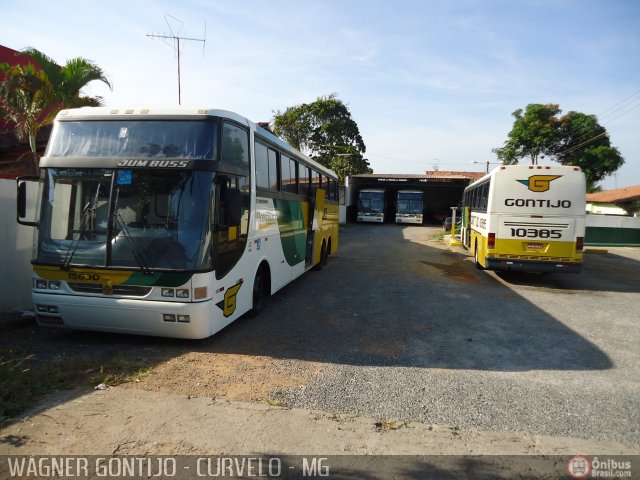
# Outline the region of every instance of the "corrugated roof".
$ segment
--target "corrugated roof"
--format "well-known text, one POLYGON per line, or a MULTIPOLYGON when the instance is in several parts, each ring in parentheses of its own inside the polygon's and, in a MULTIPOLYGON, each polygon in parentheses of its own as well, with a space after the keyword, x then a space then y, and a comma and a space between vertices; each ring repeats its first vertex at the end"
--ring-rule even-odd
POLYGON ((640 184, 635 186, 631 186, 618 189, 610 190, 587 194, 586 199, 589 202, 613 203, 620 202, 625 202, 637 200, 640 200, 640 184))
POLYGON ((445 171, 439 170, 437 171, 426 171, 425 174, 360 174, 352 175, 352 177, 365 178, 380 178, 399 179, 403 178, 414 179, 466 179, 474 181, 484 176, 486 174, 482 172, 445 171))

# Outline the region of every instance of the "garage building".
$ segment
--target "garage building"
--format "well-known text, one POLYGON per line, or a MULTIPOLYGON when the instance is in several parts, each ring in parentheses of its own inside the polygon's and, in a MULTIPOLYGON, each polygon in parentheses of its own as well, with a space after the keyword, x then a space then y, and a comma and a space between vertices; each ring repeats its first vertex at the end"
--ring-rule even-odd
POLYGON ((458 205, 461 201, 464 188, 472 182, 482 177, 486 173, 478 172, 428 171, 423 175, 419 174, 359 174, 346 177, 345 203, 346 207, 346 220, 350 222, 356 222, 357 216, 358 197, 360 190, 373 188, 378 189, 385 189, 385 223, 395 223, 396 199, 398 190, 415 190, 424 192, 424 208, 423 212, 425 224, 439 224, 452 213, 450 207, 458 205))

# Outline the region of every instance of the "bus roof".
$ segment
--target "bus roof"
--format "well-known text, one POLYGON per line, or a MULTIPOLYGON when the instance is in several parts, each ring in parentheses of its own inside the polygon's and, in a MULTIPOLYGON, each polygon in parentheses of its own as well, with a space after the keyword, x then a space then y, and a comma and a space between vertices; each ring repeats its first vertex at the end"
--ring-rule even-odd
POLYGON ((282 150, 323 174, 337 179, 336 172, 322 165, 296 149, 272 133, 239 114, 227 110, 186 106, 135 106, 133 107, 85 107, 62 110, 56 115, 56 121, 98 120, 113 119, 174 118, 179 117, 218 117, 230 119, 255 131, 262 138, 276 145, 282 150))
POLYGON ((551 174, 560 173, 564 175, 570 172, 582 173, 580 167, 576 166, 554 165, 524 165, 501 165, 495 168, 486 175, 468 185, 465 189, 471 188, 486 181, 490 178, 500 175, 507 174, 514 175, 551 174))

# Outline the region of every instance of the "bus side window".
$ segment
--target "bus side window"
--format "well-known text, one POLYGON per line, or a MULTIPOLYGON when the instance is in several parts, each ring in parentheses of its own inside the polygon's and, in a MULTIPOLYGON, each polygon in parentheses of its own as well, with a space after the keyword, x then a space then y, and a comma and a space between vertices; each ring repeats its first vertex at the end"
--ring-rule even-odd
POLYGON ((279 185, 278 179, 279 175, 279 154, 274 150, 268 148, 268 151, 269 187, 270 190, 279 191, 279 185))
POLYGON ((256 186, 260 188, 269 188, 269 171, 268 148, 261 143, 255 141, 255 151, 256 173, 256 186))
POLYGON ((295 162, 291 159, 281 154, 281 191, 286 192, 297 193, 297 172, 295 166, 295 162))
POLYGON ((311 175, 309 167, 300 164, 300 189, 299 191, 301 196, 310 196, 310 185, 311 175))
POLYGON ((295 194, 298 194, 299 190, 298 184, 299 182, 299 173, 298 162, 290 158, 290 170, 292 183, 292 187, 290 191, 295 194))
POLYGON ((242 174, 248 175, 250 170, 249 167, 249 147, 248 132, 242 128, 232 124, 224 123, 223 127, 222 150, 222 163, 227 166, 234 167, 235 171, 242 174))
POLYGON ((311 196, 315 196, 316 191, 320 186, 320 175, 317 171, 313 170, 311 172, 311 196))

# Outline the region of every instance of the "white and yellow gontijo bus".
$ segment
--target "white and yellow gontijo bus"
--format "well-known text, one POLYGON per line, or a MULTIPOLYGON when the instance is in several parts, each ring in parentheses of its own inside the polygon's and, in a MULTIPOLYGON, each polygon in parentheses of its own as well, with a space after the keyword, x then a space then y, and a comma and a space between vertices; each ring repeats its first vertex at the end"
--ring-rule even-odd
POLYGON ((585 227, 585 177, 580 168, 571 166, 512 165, 499 167, 466 188, 463 195, 462 225, 461 234, 463 244, 471 251, 479 268, 547 272, 579 272, 582 268, 585 227))
POLYGON ((33 264, 33 302, 39 324, 79 329, 186 338, 209 337, 245 313, 258 313, 266 296, 272 294, 312 267, 322 267, 338 246, 338 184, 336 175, 242 116, 227 111, 179 107, 175 108, 84 108, 59 112, 44 156, 40 162, 41 201, 36 221, 25 221, 26 178, 18 179, 18 222, 38 227, 33 264))

